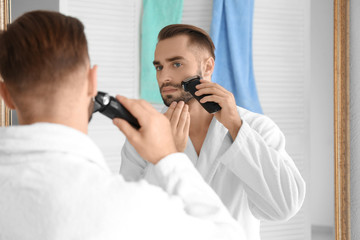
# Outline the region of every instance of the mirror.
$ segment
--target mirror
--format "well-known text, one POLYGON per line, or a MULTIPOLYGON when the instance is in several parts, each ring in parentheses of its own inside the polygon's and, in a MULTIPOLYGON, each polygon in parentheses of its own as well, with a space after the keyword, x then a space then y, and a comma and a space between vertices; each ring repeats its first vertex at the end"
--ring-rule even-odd
MULTIPOLYGON (((350 239, 349 208, 349 152, 348 65, 348 0, 334 0, 334 6, 327 1, 293 1, 293 4, 278 0, 269 2, 259 0, 255 2, 254 23, 254 69, 260 98, 265 114, 269 115, 283 130, 288 142, 288 149, 307 182, 308 190, 303 209, 298 215, 286 223, 263 223, 262 239, 279 239, 287 234, 298 235, 300 239, 321 239, 321 235, 332 236, 324 239, 350 239), (270 75, 274 80, 282 76, 288 77, 288 81, 277 86, 266 82, 270 75), (283 16, 290 16, 291 22, 276 19, 276 15, 283 16), (274 51, 278 52, 289 50, 276 58, 274 51), (287 87, 287 91, 282 91, 279 87, 287 87), (281 101, 281 95, 289 98, 281 101), (320 192, 321 188, 326 189, 325 193, 320 192), (334 89, 332 89, 332 79, 334 79, 334 89), (314 93, 324 93, 319 97, 314 93), (283 57, 288 57, 289 61, 285 61, 283 57), (287 95, 292 89, 293 95, 287 95), (276 10, 276 5, 282 6, 276 10), (293 48, 298 51, 288 51, 293 48)), ((79 18, 85 25, 88 38, 91 58, 93 63, 99 64, 99 89, 115 94, 119 93, 129 97, 139 97, 139 55, 141 0, 134 1, 130 0, 116 2, 116 7, 95 1, 47 0, 30 1, 22 0, 12 0, 11 11, 14 19, 26 11, 40 9, 59 11, 79 18), (123 32, 114 32, 113 29, 122 29, 123 32), (116 58, 118 53, 122 58, 116 58)), ((125 140, 120 133, 112 138, 103 137, 113 135, 114 129, 107 119, 95 117, 89 133, 95 140, 104 152, 110 166, 114 172, 118 172, 120 155, 118 143, 125 140)), ((207 1, 185 1, 183 17, 187 22, 209 30, 209 19, 211 19, 211 4, 207 1), (207 14, 198 14, 205 10, 207 14)), ((1 28, 5 27, 10 18, 10 1, 1 0, 1 28)), ((2 103, 0 107, 1 127, 16 123, 16 119, 11 122, 11 112, 2 103)))

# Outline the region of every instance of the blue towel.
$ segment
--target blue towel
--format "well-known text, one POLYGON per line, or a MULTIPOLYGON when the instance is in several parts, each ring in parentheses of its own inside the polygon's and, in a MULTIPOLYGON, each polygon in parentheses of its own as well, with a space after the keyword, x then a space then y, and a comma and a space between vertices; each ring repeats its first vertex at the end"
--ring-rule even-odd
POLYGON ((181 21, 183 9, 183 0, 143 0, 143 13, 142 22, 141 45, 141 65, 140 96, 141 98, 153 103, 163 103, 157 82, 155 69, 153 65, 154 55, 158 34, 162 28, 170 24, 180 23, 181 21))
POLYGON ((216 59, 214 73, 211 79, 233 93, 236 100, 237 105, 257 113, 262 113, 262 109, 259 101, 253 72, 252 49, 252 27, 254 4, 254 0, 213 0, 213 15, 211 27, 211 36, 214 42, 216 48, 215 53, 216 59))

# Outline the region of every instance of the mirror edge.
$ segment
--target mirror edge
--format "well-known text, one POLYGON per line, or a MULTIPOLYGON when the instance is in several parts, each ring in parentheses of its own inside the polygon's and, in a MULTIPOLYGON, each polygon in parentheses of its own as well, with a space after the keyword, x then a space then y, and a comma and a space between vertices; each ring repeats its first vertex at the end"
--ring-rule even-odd
MULTIPOLYGON (((10 23, 11 17, 11 13, 10 8, 11 0, 0 0, 0 30, 2 30, 6 29, 7 24, 10 23)), ((5 126, 10 126, 11 124, 12 116, 11 109, 10 109, 5 105, 3 100, 2 100, 0 96, 0 127, 5 126)), ((0 81, 2 81, 1 76, 0 77, 0 81)))
POLYGON ((349 10, 350 0, 334 0, 334 148, 335 180, 335 234, 336 240, 350 240, 351 233, 350 224, 350 133, 349 102, 349 10))

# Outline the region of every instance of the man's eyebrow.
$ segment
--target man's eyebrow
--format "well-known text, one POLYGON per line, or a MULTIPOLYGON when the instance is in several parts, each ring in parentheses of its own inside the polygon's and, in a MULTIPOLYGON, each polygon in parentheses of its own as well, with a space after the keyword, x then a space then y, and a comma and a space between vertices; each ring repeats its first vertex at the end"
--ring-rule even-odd
POLYGON ((178 60, 182 60, 185 58, 181 56, 174 56, 176 57, 168 58, 167 57, 166 61, 170 62, 178 60))
MULTIPOLYGON (((167 57, 166 62, 172 62, 178 60, 184 60, 185 58, 181 56, 176 56, 174 57, 168 58, 167 57)), ((160 61, 154 60, 153 63, 153 65, 160 65, 160 61)))

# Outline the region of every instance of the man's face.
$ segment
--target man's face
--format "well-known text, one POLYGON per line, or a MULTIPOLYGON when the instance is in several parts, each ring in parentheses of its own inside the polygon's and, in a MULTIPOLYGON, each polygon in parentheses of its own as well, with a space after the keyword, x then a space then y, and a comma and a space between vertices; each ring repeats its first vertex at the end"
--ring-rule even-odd
POLYGON ((165 105, 168 106, 174 101, 184 101, 185 103, 189 101, 193 98, 191 94, 184 91, 180 83, 187 78, 196 75, 201 75, 200 62, 196 57, 194 53, 194 48, 188 46, 188 36, 181 35, 159 41, 156 48, 155 53, 154 65, 157 72, 157 80, 160 88, 160 92, 165 105))

